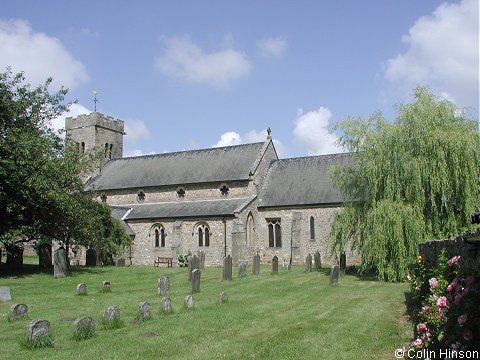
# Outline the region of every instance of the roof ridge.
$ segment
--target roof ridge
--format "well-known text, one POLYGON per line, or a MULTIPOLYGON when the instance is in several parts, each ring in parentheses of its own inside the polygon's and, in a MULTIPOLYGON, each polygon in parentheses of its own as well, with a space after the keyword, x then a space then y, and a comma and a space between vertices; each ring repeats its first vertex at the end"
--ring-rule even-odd
POLYGON ((141 207, 151 205, 171 204, 178 203, 178 204, 192 202, 196 203, 203 202, 227 201, 242 200, 249 200, 254 198, 258 195, 251 195, 246 197, 226 198, 213 199, 191 200, 169 201, 160 202, 142 203, 129 204, 119 205, 111 205, 112 208, 112 206, 129 208, 132 206, 139 206, 141 207))
POLYGON ((281 162, 285 162, 298 160, 313 159, 317 159, 333 157, 346 156, 353 154, 350 152, 345 152, 343 153, 334 153, 318 155, 314 155, 297 157, 280 159, 274 160, 274 163, 281 162))

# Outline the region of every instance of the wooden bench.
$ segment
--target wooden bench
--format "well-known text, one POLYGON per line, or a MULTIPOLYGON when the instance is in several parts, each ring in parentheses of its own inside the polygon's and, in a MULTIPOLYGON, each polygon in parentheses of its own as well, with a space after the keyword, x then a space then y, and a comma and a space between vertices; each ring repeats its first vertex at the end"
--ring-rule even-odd
POLYGON ((173 259, 171 258, 163 257, 159 257, 155 260, 154 261, 154 267, 160 267, 158 266, 162 263, 166 263, 167 265, 167 267, 172 268, 173 266, 173 259))

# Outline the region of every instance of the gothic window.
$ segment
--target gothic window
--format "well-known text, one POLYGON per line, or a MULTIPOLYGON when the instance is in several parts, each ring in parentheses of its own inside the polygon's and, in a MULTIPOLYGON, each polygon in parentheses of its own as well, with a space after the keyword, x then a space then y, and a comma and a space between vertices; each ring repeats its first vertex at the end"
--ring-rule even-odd
POLYGON ((107 158, 108 152, 108 143, 105 143, 104 156, 105 160, 107 158))
POLYGON ((272 220, 267 220, 268 226, 269 243, 269 247, 282 247, 281 236, 281 230, 280 219, 270 219, 272 220))
POLYGON ((246 240, 247 246, 252 246, 254 242, 254 221, 253 217, 251 213, 250 212, 247 218, 246 229, 246 240))
POLYGON ((166 235, 164 227, 160 225, 161 226, 156 226, 154 230, 154 244, 153 244, 155 248, 162 247, 162 248, 165 247, 165 243, 166 235))
POLYGON ((145 192, 143 190, 139 190, 137 193, 137 201, 140 202, 144 202, 145 198, 145 192))
POLYGON ((102 194, 100 198, 102 203, 106 203, 107 202, 107 198, 106 194, 102 194))
POLYGON ((109 154, 108 158, 111 159, 112 159, 113 144, 110 144, 109 147, 109 154))
POLYGON ((181 187, 177 189, 176 193, 178 198, 183 198, 185 197, 185 193, 186 193, 184 189, 184 188, 181 187))
POLYGON ((203 223, 196 225, 196 231, 198 239, 198 246, 201 247, 208 247, 210 244, 210 230, 207 224, 203 223))
POLYGON ((310 239, 313 240, 315 239, 315 221, 313 216, 311 216, 310 219, 310 239))
POLYGON ((223 185, 219 188, 219 192, 220 191, 222 196, 227 196, 229 193, 229 187, 225 184, 221 184, 223 185))

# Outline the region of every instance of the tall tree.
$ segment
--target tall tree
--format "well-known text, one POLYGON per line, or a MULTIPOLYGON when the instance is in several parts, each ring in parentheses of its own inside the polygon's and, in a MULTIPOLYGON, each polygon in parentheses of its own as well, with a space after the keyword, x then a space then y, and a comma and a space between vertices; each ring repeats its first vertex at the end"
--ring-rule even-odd
POLYGON ((0 74, 0 241, 10 255, 15 254, 22 243, 30 240, 47 241, 54 239, 65 242, 74 242, 80 245, 93 244, 115 251, 115 245, 129 243, 129 237, 110 215, 109 208, 92 200, 92 195, 83 191, 83 184, 79 175, 90 166, 95 155, 83 156, 73 144, 68 144, 56 133, 49 126, 52 119, 68 109, 68 105, 62 104, 67 91, 63 89, 53 95, 48 92, 49 78, 44 85, 32 89, 25 81, 23 74, 12 75, 11 71, 0 74))
POLYGON ((344 211, 336 215, 330 236, 334 252, 343 251, 349 242, 362 253, 362 270, 376 269, 380 278, 391 281, 398 281, 406 276, 408 266, 415 258, 418 243, 427 240, 445 238, 471 230, 470 215, 480 205, 480 140, 477 119, 470 118, 451 102, 436 97, 425 87, 416 87, 413 102, 397 106, 397 118, 393 123, 386 120, 379 112, 367 118, 349 118, 335 126, 344 133, 339 140, 344 148, 352 153, 354 167, 335 169, 333 176, 335 182, 342 190, 349 201, 344 211))

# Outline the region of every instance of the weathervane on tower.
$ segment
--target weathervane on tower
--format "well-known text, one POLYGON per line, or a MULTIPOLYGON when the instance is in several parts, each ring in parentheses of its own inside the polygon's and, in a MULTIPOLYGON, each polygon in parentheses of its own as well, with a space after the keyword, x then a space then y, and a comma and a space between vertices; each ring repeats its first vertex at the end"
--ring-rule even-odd
POLYGON ((98 101, 97 96, 98 92, 97 91, 93 91, 94 97, 93 102, 94 100, 94 110, 96 113, 96 106, 98 101))

